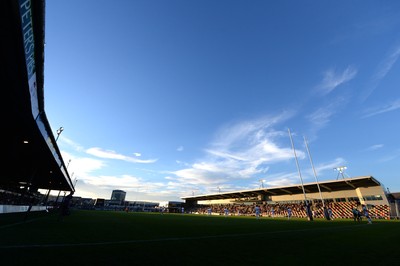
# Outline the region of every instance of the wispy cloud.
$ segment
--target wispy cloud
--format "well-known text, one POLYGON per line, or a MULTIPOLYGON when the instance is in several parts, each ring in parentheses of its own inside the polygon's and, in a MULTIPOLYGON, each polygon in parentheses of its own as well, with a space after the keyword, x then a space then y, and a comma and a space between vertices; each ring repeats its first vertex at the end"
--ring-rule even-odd
POLYGON ((388 104, 386 104, 382 106, 371 108, 368 109, 363 112, 365 113, 362 117, 362 118, 366 118, 381 114, 392 111, 394 111, 400 108, 400 99, 398 99, 388 104))
POLYGON ((226 160, 231 159, 239 161, 247 161, 247 159, 242 157, 239 156, 241 155, 229 154, 229 153, 216 150, 206 150, 206 152, 215 156, 226 160))
POLYGON ((336 88, 342 84, 343 84, 351 80, 355 77, 357 73, 357 69, 356 68, 352 66, 348 66, 344 71, 340 72, 336 71, 335 69, 331 69, 324 72, 323 75, 323 79, 321 83, 317 86, 318 91, 324 95, 328 94, 336 88))
MULTIPOLYGON (((317 176, 323 172, 328 171, 334 172, 333 171, 333 169, 341 166, 345 166, 347 163, 345 159, 340 157, 339 157, 331 161, 327 162, 316 165, 315 168, 317 175, 317 176)), ((309 169, 308 172, 309 175, 313 175, 312 170, 313 169, 309 169)))
POLYGON ((396 29, 399 27, 399 16, 398 12, 394 9, 392 10, 388 9, 384 16, 380 16, 376 17, 368 16, 367 20, 361 21, 357 21, 353 25, 348 25, 347 30, 343 31, 340 31, 338 35, 336 35, 332 41, 333 44, 348 42, 353 42, 351 41, 358 40, 368 38, 380 38, 378 35, 384 34, 396 29))
POLYGON ((142 160, 135 157, 132 157, 116 153, 115 151, 109 150, 104 150, 100 148, 96 147, 94 147, 86 150, 87 153, 100 158, 111 159, 120 160, 135 163, 153 163, 157 161, 157 159, 154 159, 142 160))
POLYGON ((307 116, 308 120, 315 126, 319 128, 321 128, 323 127, 330 122, 331 116, 335 114, 335 110, 331 107, 327 106, 329 107, 322 107, 318 109, 312 113, 307 116))
POLYGON ((180 152, 184 150, 184 147, 183 146, 179 146, 179 148, 178 146, 176 150, 180 152))
POLYGON ((277 173, 273 175, 268 176, 268 178, 265 183, 266 185, 266 187, 275 187, 286 186, 300 183, 299 177, 297 172, 292 172, 290 173, 277 173))
POLYGON ((378 66, 376 71, 371 80, 369 86, 361 96, 361 100, 364 101, 373 93, 378 86, 381 80, 385 78, 399 58, 400 54, 400 45, 399 45, 392 50, 387 57, 382 60, 378 66))
MULTIPOLYGON (((279 186, 284 186, 296 184, 300 184, 301 182, 300 178, 297 172, 293 171, 294 172, 283 173, 285 172, 277 173, 272 175, 268 175, 265 184, 270 187, 279 186)), ((346 165, 346 161, 340 157, 330 161, 326 162, 315 165, 315 170, 317 175, 318 181, 321 181, 320 176, 325 172, 333 172, 334 168, 339 166, 346 165)), ((311 166, 302 170, 301 171, 303 180, 308 180, 311 182, 315 182, 314 173, 311 166)))
POLYGON ((384 145, 382 144, 375 144, 377 145, 373 145, 365 149, 365 151, 373 151, 383 148, 384 145))
POLYGON ((392 153, 392 154, 387 155, 387 156, 380 159, 379 162, 383 163, 391 161, 396 159, 397 161, 399 157, 400 159, 400 149, 398 149, 393 152, 392 153))
MULTIPOLYGON (((287 132, 283 132, 274 130, 273 126, 286 120, 292 115, 288 112, 284 112, 276 116, 266 117, 249 121, 243 121, 233 124, 224 126, 218 131, 214 140, 205 151, 204 158, 186 168, 172 172, 177 178, 177 182, 188 183, 195 185, 210 186, 215 187, 220 184, 228 186, 230 181, 237 180, 245 180, 259 176, 263 176, 269 169, 271 164, 282 162, 293 159, 293 153, 287 142, 287 147, 282 147, 279 143, 279 139, 283 137, 287 138, 287 132)), ((304 152, 298 151, 298 157, 305 158, 304 152)))
POLYGON ((342 107, 348 103, 348 99, 344 97, 337 97, 336 99, 332 99, 328 104, 315 110, 315 111, 305 117, 310 122, 311 126, 311 132, 312 136, 310 136, 311 139, 314 138, 317 131, 327 126, 331 120, 332 116, 333 116, 338 112, 340 111, 342 107))
POLYGON ((398 47, 396 47, 390 55, 383 61, 382 61, 378 67, 378 71, 375 73, 374 78, 375 79, 382 79, 386 76, 393 66, 397 61, 400 55, 400 46, 398 47))

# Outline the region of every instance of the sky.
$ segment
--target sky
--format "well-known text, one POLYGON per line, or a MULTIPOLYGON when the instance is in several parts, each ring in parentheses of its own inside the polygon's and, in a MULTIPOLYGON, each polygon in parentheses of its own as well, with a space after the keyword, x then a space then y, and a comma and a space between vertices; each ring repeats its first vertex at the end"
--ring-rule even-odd
POLYGON ((76 188, 75 196, 109 199, 114 188, 127 191, 126 200, 169 201, 183 201, 180 197, 286 185, 324 181, 371 175, 392 192, 400 192, 400 143, 398 139, 400 128, 400 1, 316 1, 130 0, 107 1, 103 0, 67 1, 46 1, 45 21, 44 96, 46 114, 55 135, 58 128, 64 128, 57 142, 76 188), (298 159, 301 179, 297 169, 294 150, 298 159), (342 174, 334 169, 347 166, 342 174), (293 140, 292 148, 289 129, 293 140))

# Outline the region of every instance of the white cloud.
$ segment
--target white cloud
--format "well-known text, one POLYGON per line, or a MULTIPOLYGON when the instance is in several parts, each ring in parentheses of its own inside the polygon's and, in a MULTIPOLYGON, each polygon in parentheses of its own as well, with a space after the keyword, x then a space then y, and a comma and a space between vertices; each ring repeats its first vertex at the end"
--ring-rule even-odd
POLYGON ((218 168, 218 164, 196 163, 189 168, 183 169, 173 172, 178 178, 179 182, 185 183, 189 183, 193 185, 201 185, 216 184, 227 181, 227 175, 229 175, 227 169, 218 168))
POLYGON ((178 165, 182 165, 186 167, 190 166, 190 164, 189 163, 178 160, 176 160, 176 162, 178 165))
POLYGON ((183 189, 178 185, 174 185, 173 183, 153 182, 149 182, 137 177, 126 175, 118 177, 116 176, 88 176, 81 179, 77 184, 77 196, 96 198, 104 198, 109 199, 111 195, 111 191, 115 189, 121 189, 127 192, 126 198, 127 200, 160 201, 179 200, 179 196, 184 196, 183 189))
MULTIPOLYGON (((179 189, 175 189, 162 182, 156 182, 139 177, 130 175, 111 175, 97 174, 99 171, 104 172, 103 168, 107 167, 106 160, 96 158, 82 157, 82 152, 86 152, 83 148, 71 141, 67 142, 74 151, 74 155, 63 150, 62 155, 65 161, 71 160, 68 169, 70 176, 73 181, 77 178, 76 189, 76 196, 96 198, 110 198, 111 191, 115 189, 121 189, 127 191, 127 200, 169 200, 173 199, 178 200, 180 194, 179 189), (80 149, 75 149, 75 147, 80 147, 80 149)), ((99 148, 87 149, 87 153, 100 158, 137 162, 144 162, 147 160, 139 160, 134 157, 129 157, 115 153, 114 151, 105 151, 99 148)), ((135 169, 141 171, 153 172, 152 170, 146 169, 135 169)), ((156 174, 161 174, 158 170, 156 174)))
POLYGON ((138 159, 134 157, 131 157, 116 153, 115 151, 109 150, 104 150, 100 148, 96 147, 94 147, 86 150, 87 153, 100 158, 112 159, 121 160, 134 163, 153 163, 157 161, 157 159, 152 159, 144 160, 138 159))
POLYGON ((184 147, 183 146, 179 146, 179 148, 178 146, 176 150, 179 151, 179 152, 184 150, 184 147))
POLYGON ((324 73, 322 82, 317 86, 317 88, 324 96, 332 91, 337 87, 351 80, 355 77, 357 73, 357 69, 356 68, 352 66, 348 66, 343 72, 339 73, 333 69, 328 70, 324 73))
POLYGON ((141 153, 134 152, 136 153, 132 153, 137 157, 140 157, 141 155, 141 153))
POLYGON ((122 189, 135 189, 142 186, 142 182, 141 182, 140 178, 139 178, 132 176, 125 175, 120 177, 112 176, 89 176, 84 178, 85 182, 89 184, 97 186, 102 188, 117 189, 115 188, 122 189))
POLYGON ((394 111, 400 108, 400 99, 398 99, 396 100, 383 106, 371 108, 365 111, 366 114, 362 116, 362 118, 366 118, 381 114, 392 111, 394 111))
POLYGON ((105 162, 101 160, 97 159, 90 158, 84 157, 78 157, 64 151, 62 151, 62 157, 66 160, 71 160, 70 164, 68 166, 68 170, 70 174, 74 173, 75 176, 88 176, 93 172, 98 170, 101 169, 106 166, 105 162))

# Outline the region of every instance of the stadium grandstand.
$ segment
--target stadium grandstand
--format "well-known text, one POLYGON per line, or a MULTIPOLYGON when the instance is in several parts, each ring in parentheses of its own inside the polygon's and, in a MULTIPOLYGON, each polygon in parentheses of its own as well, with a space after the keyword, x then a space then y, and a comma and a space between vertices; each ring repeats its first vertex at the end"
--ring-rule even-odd
POLYGON ((315 218, 324 218, 325 214, 325 209, 331 209, 333 214, 334 218, 353 218, 352 208, 361 209, 363 205, 368 208, 371 216, 375 218, 382 219, 399 218, 399 193, 389 193, 378 180, 371 176, 360 176, 362 177, 345 178, 337 180, 285 186, 228 192, 213 194, 182 197, 187 208, 196 213, 205 214, 211 209, 211 213, 221 215, 226 213, 223 211, 227 209, 230 215, 254 215, 256 206, 260 207, 263 216, 276 217, 288 216, 288 208, 290 208, 294 217, 307 217, 306 208, 307 204, 311 206, 312 214, 315 218))
POLYGON ((47 210, 47 201, 51 190, 58 192, 61 196, 74 191, 74 187, 56 142, 59 135, 63 129, 58 129, 56 138, 49 124, 44 107, 44 64, 45 18, 45 0, 6 0, 0 2, 1 31, 3 35, 1 45, 1 82, 3 86, 2 93, 2 135, 3 143, 2 148, 3 156, 1 162, 0 191, 0 213, 40 210, 47 210), (41 194, 40 190, 47 191, 41 194))

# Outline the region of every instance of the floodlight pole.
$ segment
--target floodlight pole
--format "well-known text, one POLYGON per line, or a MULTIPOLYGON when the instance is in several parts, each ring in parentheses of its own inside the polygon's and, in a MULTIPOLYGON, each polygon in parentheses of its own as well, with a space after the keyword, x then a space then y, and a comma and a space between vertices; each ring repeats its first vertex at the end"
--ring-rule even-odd
POLYGON ((313 171, 316 182, 319 192, 322 203, 324 208, 325 208, 324 199, 323 199, 321 191, 317 177, 317 176, 314 166, 310 151, 309 150, 308 144, 305 135, 304 137, 303 135, 305 144, 309 157, 310 161, 313 171))

